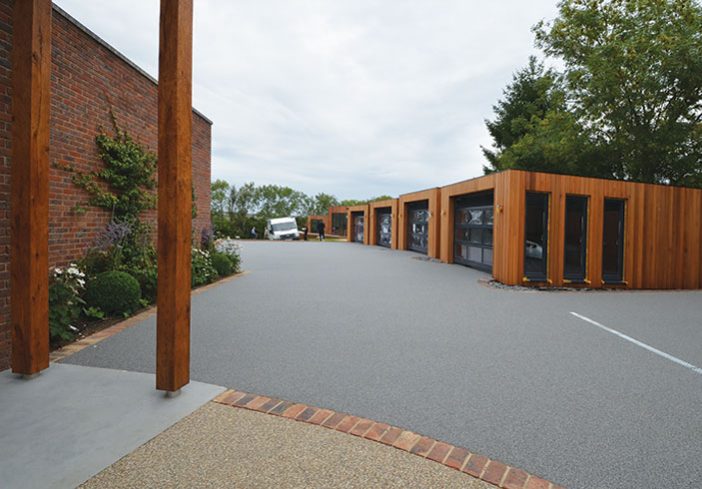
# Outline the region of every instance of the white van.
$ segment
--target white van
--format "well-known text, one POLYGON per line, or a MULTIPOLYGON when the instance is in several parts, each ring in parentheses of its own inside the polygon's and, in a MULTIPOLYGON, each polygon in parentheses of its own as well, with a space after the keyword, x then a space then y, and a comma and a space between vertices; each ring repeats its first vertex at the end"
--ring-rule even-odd
POLYGON ((284 240, 286 239, 299 240, 299 233, 295 219, 291 217, 286 217, 282 218, 268 219, 264 233, 264 237, 270 240, 284 240))

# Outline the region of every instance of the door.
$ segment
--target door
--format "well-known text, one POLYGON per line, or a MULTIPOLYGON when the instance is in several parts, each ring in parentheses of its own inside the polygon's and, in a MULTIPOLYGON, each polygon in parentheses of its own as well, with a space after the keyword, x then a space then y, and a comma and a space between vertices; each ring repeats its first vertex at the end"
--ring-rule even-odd
POLYGON ((604 207, 603 232, 603 251, 602 278, 605 283, 619 283, 623 281, 624 230, 625 205, 625 201, 620 199, 605 199, 604 207))
POLYGON ((543 193, 527 192, 526 197, 525 238, 524 274, 527 279, 535 281, 547 281, 548 230, 549 194, 543 193))
POLYGON ((493 222, 494 212, 492 202, 493 198, 491 194, 479 194, 456 199, 454 205, 454 262, 487 271, 492 271, 493 253, 493 222))
POLYGON ((353 234, 354 242, 364 243, 364 216, 361 212, 361 214, 354 215, 353 223, 354 225, 354 232, 353 234))
POLYGON ((588 198, 584 196, 573 196, 566 196, 564 251, 564 279, 573 282, 583 282, 586 277, 587 241, 587 224, 588 198))
POLYGON ((408 204, 407 208, 408 222, 408 249, 414 251, 425 254, 428 252, 428 222, 429 218, 428 201, 423 202, 408 204))
POLYGON ((387 247, 391 247, 392 233, 392 216, 390 210, 378 209, 377 212, 377 239, 376 241, 379 246, 387 247))

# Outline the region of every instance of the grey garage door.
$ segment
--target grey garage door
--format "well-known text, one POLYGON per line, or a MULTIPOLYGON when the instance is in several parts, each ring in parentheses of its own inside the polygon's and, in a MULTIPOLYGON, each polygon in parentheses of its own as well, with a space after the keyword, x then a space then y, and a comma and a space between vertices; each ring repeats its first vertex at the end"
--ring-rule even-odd
POLYGON ((492 194, 479 194, 456 199, 454 210, 455 219, 454 238, 454 262, 488 271, 492 271, 493 253, 493 213, 492 194))
POLYGON ((354 228, 353 233, 353 241, 355 242, 364 243, 364 215, 362 213, 353 216, 353 222, 354 228))
POLYGON ((377 243, 379 246, 390 247, 392 238, 392 216, 390 210, 378 209, 377 214, 377 243))
POLYGON ((428 248, 428 222, 429 218, 428 201, 416 203, 407 205, 408 221, 408 249, 425 254, 427 254, 428 248))

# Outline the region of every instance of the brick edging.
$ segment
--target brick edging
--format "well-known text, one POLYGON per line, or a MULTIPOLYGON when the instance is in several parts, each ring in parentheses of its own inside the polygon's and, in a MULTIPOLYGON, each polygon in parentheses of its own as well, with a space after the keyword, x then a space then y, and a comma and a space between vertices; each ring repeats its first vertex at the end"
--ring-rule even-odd
POLYGON ((471 452, 465 448, 456 446, 380 422, 330 410, 234 390, 227 390, 212 400, 219 404, 241 408, 282 417, 323 427, 360 437, 367 440, 384 444, 433 461, 504 489, 563 489, 562 487, 519 469, 471 452))
MULTIPOLYGON (((50 353, 50 362, 58 362, 90 346, 92 346, 133 326, 157 313, 157 307, 154 305, 136 315, 130 317, 111 326, 68 344, 50 353)), ((248 274, 248 271, 242 271, 211 283, 191 290, 191 296, 197 295, 205 291, 233 280, 248 274)))

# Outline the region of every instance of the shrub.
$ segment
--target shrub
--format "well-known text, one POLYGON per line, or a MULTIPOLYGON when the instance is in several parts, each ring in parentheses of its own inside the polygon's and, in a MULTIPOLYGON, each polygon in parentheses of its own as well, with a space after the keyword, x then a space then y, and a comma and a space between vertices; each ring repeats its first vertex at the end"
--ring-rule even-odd
POLYGON ((142 298, 149 304, 155 303, 157 291, 157 267, 155 262, 145 262, 142 267, 130 267, 125 269, 126 272, 137 280, 140 286, 142 298))
POLYGON ((191 253, 191 285, 194 287, 210 283, 218 276, 217 271, 213 266, 209 252, 195 248, 192 248, 191 253))
POLYGON ((72 263, 67 269, 53 268, 50 274, 49 297, 49 328, 51 341, 64 340, 72 340, 78 330, 72 323, 78 319, 84 303, 80 296, 84 289, 84 274, 72 263))
POLYGON ((128 315, 139 307, 141 296, 141 289, 138 281, 128 273, 120 271, 108 271, 98 275, 88 283, 85 295, 85 300, 89 306, 98 308, 108 314, 121 315, 128 315))
POLYGON ((231 259, 228 255, 219 252, 215 252, 211 254, 211 258, 213 266, 216 270, 219 276, 222 277, 228 276, 234 273, 234 265, 231 259))
POLYGON ((237 242, 228 238, 226 239, 221 239, 216 241, 214 246, 217 253, 225 254, 230 260, 232 264, 232 273, 238 273, 240 270, 241 259, 240 254, 240 248, 237 242))

